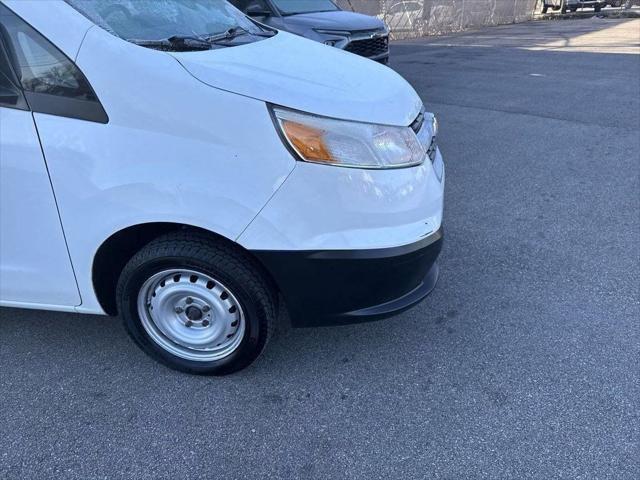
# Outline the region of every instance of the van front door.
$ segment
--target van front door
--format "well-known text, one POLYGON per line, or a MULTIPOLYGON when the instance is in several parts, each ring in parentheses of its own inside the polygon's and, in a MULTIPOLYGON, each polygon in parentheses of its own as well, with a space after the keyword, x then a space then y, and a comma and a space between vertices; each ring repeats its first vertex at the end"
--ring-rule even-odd
POLYGON ((9 306, 63 308, 72 307, 81 304, 78 290, 67 249, 53 192, 34 121, 14 71, 10 64, 5 46, 0 39, 0 305, 9 306))

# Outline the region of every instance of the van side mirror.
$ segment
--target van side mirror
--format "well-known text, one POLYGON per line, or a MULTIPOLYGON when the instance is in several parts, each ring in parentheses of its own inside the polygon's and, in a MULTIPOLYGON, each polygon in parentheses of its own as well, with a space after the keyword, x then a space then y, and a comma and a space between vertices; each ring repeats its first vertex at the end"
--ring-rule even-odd
POLYGON ((247 7, 245 11, 246 14, 251 17, 267 17, 272 15, 272 12, 263 8, 259 5, 254 3, 247 7))

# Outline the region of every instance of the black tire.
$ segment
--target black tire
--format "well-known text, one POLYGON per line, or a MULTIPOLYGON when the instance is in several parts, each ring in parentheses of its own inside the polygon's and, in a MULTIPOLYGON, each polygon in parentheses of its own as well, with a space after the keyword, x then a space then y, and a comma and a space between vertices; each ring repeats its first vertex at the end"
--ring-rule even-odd
POLYGON ((577 12, 578 8, 579 7, 571 7, 570 10, 571 13, 573 13, 577 12))
POLYGON ((156 360, 173 369, 192 374, 209 375, 226 375, 240 370, 250 365, 263 351, 271 335, 277 316, 277 293, 255 259, 238 247, 225 240, 213 238, 198 232, 181 231, 165 235, 151 242, 136 254, 125 267, 120 277, 116 291, 118 305, 126 330, 139 347, 156 360), (150 337, 142 324, 138 313, 137 302, 138 294, 144 283, 156 273, 172 268, 182 268, 196 270, 220 280, 239 301, 244 312, 246 325, 243 339, 236 349, 226 357, 212 362, 193 361, 176 356, 163 348, 150 337))
POLYGON ((561 12, 562 14, 566 14, 567 12, 567 6, 563 4, 563 6, 561 8, 561 12))
POLYGON ((600 5, 596 5, 594 6, 594 10, 597 14, 598 13, 602 10, 602 6, 600 5))
POLYGON ((545 4, 543 4, 542 9, 542 14, 546 14, 548 11, 549 6, 545 4))

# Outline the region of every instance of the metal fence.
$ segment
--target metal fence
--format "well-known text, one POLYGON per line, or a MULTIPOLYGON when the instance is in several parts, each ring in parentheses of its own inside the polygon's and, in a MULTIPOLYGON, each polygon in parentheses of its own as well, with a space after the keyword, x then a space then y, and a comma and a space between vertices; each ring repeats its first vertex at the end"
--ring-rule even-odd
POLYGON ((477 27, 520 22, 532 19, 536 0, 336 0, 342 8, 375 16, 384 20, 391 30, 392 38, 408 38, 454 32, 477 27))

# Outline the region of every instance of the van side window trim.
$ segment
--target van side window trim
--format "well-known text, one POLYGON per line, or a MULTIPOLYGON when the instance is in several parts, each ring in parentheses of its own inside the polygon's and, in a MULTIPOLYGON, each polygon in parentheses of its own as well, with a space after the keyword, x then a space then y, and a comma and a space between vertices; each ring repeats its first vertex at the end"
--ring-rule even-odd
POLYGON ((106 124, 109 122, 108 116, 102 107, 101 102, 81 100, 48 94, 36 93, 24 91, 24 94, 29 105, 34 113, 40 113, 106 124))

